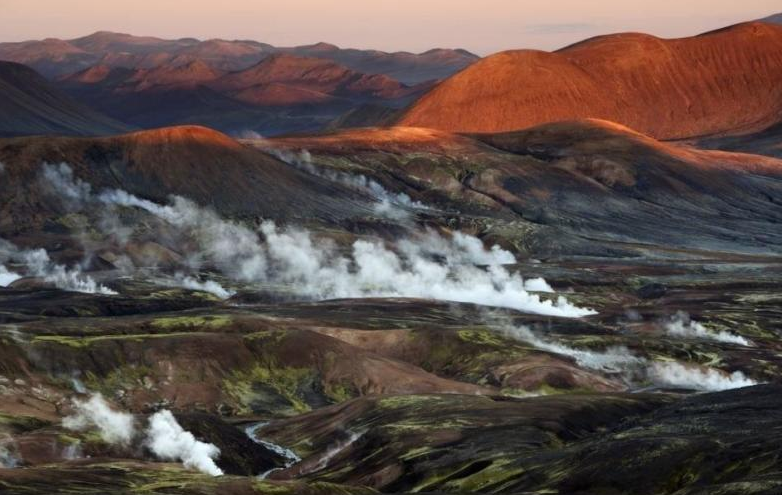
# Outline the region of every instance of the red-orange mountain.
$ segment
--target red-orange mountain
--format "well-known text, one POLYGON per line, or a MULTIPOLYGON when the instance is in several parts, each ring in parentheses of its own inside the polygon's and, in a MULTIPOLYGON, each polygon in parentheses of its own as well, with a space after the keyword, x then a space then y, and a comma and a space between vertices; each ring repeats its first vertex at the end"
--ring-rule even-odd
POLYGON ((782 26, 753 21, 689 38, 666 40, 643 34, 631 33, 596 37, 552 53, 532 50, 507 51, 485 58, 440 84, 408 109, 398 121, 403 125, 428 127, 460 132, 493 132, 514 130, 548 122, 580 118, 598 118, 618 122, 660 139, 674 139, 760 130, 782 121, 782 26))

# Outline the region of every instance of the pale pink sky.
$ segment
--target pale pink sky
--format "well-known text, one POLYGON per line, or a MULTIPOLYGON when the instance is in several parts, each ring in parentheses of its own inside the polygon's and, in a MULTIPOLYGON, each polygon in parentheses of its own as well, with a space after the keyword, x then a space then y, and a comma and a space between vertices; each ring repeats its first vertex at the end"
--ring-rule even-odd
POLYGON ((74 38, 99 30, 107 30, 172 38, 179 37, 253 39, 279 45, 291 45, 327 41, 345 47, 419 51, 435 47, 465 48, 483 55, 508 48, 554 49, 593 35, 622 31, 641 31, 665 37, 686 36, 782 11, 781 0, 393 0, 4 0, 0 0, 0 41, 13 41, 49 37, 74 38))

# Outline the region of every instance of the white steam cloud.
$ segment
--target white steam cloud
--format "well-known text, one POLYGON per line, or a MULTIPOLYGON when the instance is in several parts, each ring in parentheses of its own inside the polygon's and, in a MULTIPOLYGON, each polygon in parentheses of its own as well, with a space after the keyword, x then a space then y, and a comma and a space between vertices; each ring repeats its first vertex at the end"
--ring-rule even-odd
POLYGON ((194 469, 213 476, 219 476, 224 473, 214 462, 219 457, 220 451, 215 445, 199 441, 189 432, 184 430, 176 420, 171 412, 167 410, 163 410, 156 413, 150 418, 146 444, 157 457, 164 460, 180 460, 185 467, 194 469))
POLYGON ((665 362, 653 361, 633 355, 626 347, 613 347, 600 352, 596 351, 577 349, 561 344, 545 340, 537 336, 528 327, 506 325, 500 328, 504 334, 528 343, 541 350, 570 357, 580 366, 601 372, 622 373, 628 383, 640 377, 644 377, 657 385, 704 391, 718 391, 755 385, 759 383, 738 371, 729 374, 717 369, 693 365, 687 365, 676 362, 665 362))
POLYGON ((677 362, 654 362, 650 369, 650 374, 653 380, 660 384, 689 389, 711 391, 719 391, 758 385, 756 381, 749 378, 739 371, 728 374, 711 368, 703 368, 687 366, 677 362))
MULTIPOLYGON (((258 232, 223 217, 182 197, 173 196, 169 205, 161 205, 120 190, 109 190, 93 196, 89 187, 75 178, 67 165, 55 168, 49 167, 44 177, 74 201, 91 202, 142 209, 164 221, 198 243, 198 252, 190 255, 190 260, 207 259, 219 271, 232 280, 247 283, 285 284, 300 296, 319 299, 365 297, 418 297, 510 308, 533 313, 564 317, 580 317, 596 313, 591 310, 574 306, 563 297, 544 299, 530 292, 552 292, 551 287, 541 279, 524 280, 519 274, 510 272, 503 266, 517 262, 513 255, 497 246, 487 249, 479 239, 458 232, 449 238, 427 231, 389 246, 380 240, 357 240, 346 253, 330 240, 315 237, 308 231, 293 227, 282 229, 270 221, 263 222, 258 232)), ((208 284, 183 275, 179 283, 210 290, 219 297, 230 296, 229 292, 217 284, 208 284)))
MULTIPOLYGON (((222 475, 223 471, 214 463, 221 451, 215 445, 199 441, 192 434, 181 427, 169 410, 163 410, 156 413, 149 418, 147 429, 144 433, 144 443, 157 458, 168 461, 181 461, 184 466, 214 476, 222 475)), ((96 428, 104 441, 110 444, 129 446, 137 436, 136 424, 133 415, 113 410, 100 394, 93 394, 88 401, 74 400, 75 414, 65 417, 62 423, 65 428, 80 431, 90 428, 96 428)))
POLYGON ((667 334, 678 337, 705 339, 745 346, 752 346, 752 343, 743 337, 738 335, 723 331, 715 332, 711 331, 695 320, 691 320, 688 314, 680 311, 669 321, 664 323, 664 327, 667 334))
POLYGON ((61 163, 57 165, 45 163, 42 169, 42 174, 41 178, 44 185, 53 193, 62 200, 65 205, 71 209, 75 209, 81 206, 91 195, 91 185, 75 177, 71 168, 65 163, 61 163))
POLYGON ((135 418, 130 414, 113 410, 100 394, 95 394, 86 401, 75 399, 73 401, 76 411, 74 415, 68 416, 63 419, 63 426, 68 429, 81 431, 94 427, 98 430, 102 439, 109 444, 116 444, 129 445, 135 434, 135 418))
POLYGON ((235 294, 235 291, 225 289, 222 285, 215 281, 211 280, 206 280, 202 281, 194 277, 182 274, 183 273, 176 273, 172 281, 174 286, 209 293, 221 299, 227 299, 231 297, 235 294))
POLYGON ((83 274, 80 268, 76 267, 70 269, 60 264, 54 263, 49 257, 47 252, 42 249, 22 252, 22 258, 27 266, 29 272, 32 276, 41 277, 46 282, 51 283, 56 287, 65 290, 78 292, 102 294, 107 295, 116 295, 116 292, 98 283, 91 277, 83 274))
POLYGON ((543 299, 527 290, 551 289, 543 280, 533 279, 529 287, 520 275, 508 272, 502 265, 516 262, 512 254, 496 246, 487 250, 479 239, 458 232, 450 240, 428 231, 415 240, 401 240, 392 250, 379 241, 358 240, 352 245, 350 255, 344 257, 333 242, 325 239, 315 239, 307 230, 292 228, 282 230, 270 221, 264 222, 259 230, 266 241, 261 243, 257 233, 241 225, 221 218, 215 213, 181 197, 173 197, 170 205, 162 206, 119 190, 99 194, 99 200, 108 204, 141 208, 176 227, 185 230, 199 243, 205 257, 212 260, 218 270, 237 281, 283 283, 291 286, 298 294, 319 299, 349 297, 418 297, 504 307, 535 313, 565 317, 578 317, 594 314, 593 310, 575 307, 562 296, 553 301, 543 299))
POLYGON ((20 275, 14 272, 9 271, 4 265, 0 264, 0 287, 8 287, 12 283, 22 277, 20 275))
POLYGON ((376 202, 374 209, 375 213, 381 216, 395 220, 403 220, 409 217, 411 210, 431 210, 431 208, 420 202, 412 200, 407 194, 390 192, 379 183, 363 175, 320 168, 313 164, 311 155, 308 150, 302 150, 298 153, 270 148, 266 151, 286 163, 309 174, 339 183, 352 189, 360 191, 374 198, 376 202))
MULTIPOLYGON (((117 293, 98 283, 93 278, 82 273, 79 267, 70 268, 52 261, 44 249, 30 250, 21 249, 6 240, 0 239, 0 260, 11 259, 26 266, 28 276, 38 277, 60 289, 70 291, 111 295, 117 293)), ((13 273, 2 267, 0 271, 0 285, 7 285, 19 278, 18 274, 13 273), (5 280, 11 280, 6 284, 1 284, 5 280)))
POLYGON ((503 333, 511 337, 528 343, 539 349, 556 354, 570 357, 580 366, 598 371, 614 373, 627 371, 632 368, 636 369, 645 363, 643 359, 635 356, 625 347, 612 347, 600 352, 573 348, 562 344, 548 341, 536 336, 527 326, 503 326, 503 333))

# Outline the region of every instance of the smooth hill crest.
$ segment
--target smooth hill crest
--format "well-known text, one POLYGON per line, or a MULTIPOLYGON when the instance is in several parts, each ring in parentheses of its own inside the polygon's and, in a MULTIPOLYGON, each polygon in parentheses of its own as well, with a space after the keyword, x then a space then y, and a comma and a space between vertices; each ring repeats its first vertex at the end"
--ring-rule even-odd
POLYGON ((782 26, 752 21, 692 37, 667 40, 636 33, 613 34, 589 39, 555 52, 528 50, 505 51, 485 58, 441 83, 408 108, 398 120, 399 125, 429 127, 458 132, 501 132, 525 128, 548 122, 586 118, 598 118, 617 122, 659 139, 679 139, 762 130, 782 120, 782 26))

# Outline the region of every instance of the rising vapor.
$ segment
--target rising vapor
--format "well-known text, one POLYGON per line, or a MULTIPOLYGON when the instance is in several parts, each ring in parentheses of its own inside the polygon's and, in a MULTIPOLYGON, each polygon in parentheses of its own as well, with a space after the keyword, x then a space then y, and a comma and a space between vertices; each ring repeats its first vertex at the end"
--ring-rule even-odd
MULTIPOLYGON (((223 471, 214 463, 221 451, 215 445, 197 440, 192 433, 183 429, 169 410, 160 410, 149 418, 147 427, 143 434, 143 443, 158 459, 169 461, 180 461, 186 467, 214 476, 222 475, 223 471)), ((142 436, 137 430, 134 415, 112 409, 100 394, 94 394, 86 401, 74 400, 75 413, 64 418, 62 423, 65 428, 77 431, 97 429, 103 441, 111 445, 130 446, 134 441, 142 436)))
MULTIPOLYGON (((92 277, 85 275, 78 266, 69 268, 64 265, 53 262, 44 249, 28 250, 19 248, 12 243, 0 238, 0 261, 9 259, 24 265, 26 269, 26 276, 38 277, 60 289, 69 291, 110 295, 116 295, 116 292, 96 282, 92 277)), ((4 266, 0 265, 0 285, 6 286, 19 278, 19 274, 8 271, 4 266)))
POLYGON ((670 320, 663 324, 667 334, 678 337, 695 338, 709 340, 746 346, 752 346, 752 343, 743 337, 738 335, 723 331, 715 332, 709 330, 697 321, 690 319, 689 315, 685 312, 680 311, 670 320))
MULTIPOLYGON (((459 232, 448 238, 431 231, 424 231, 390 245, 380 240, 356 240, 346 255, 332 240, 314 237, 309 231, 295 227, 281 228, 271 221, 264 221, 256 232, 241 224, 221 218, 217 213, 182 197, 172 196, 169 204, 161 205, 120 190, 108 190, 95 195, 89 194, 87 200, 113 206, 139 208, 162 220, 196 242, 200 252, 191 254, 192 259, 207 259, 225 276, 238 282, 257 284, 285 284, 300 296, 316 299, 373 297, 407 297, 426 298, 509 308, 534 313, 564 317, 578 317, 594 314, 593 310, 576 307, 560 296, 551 301, 529 291, 551 292, 551 287, 541 279, 526 281, 517 273, 508 271, 504 266, 517 262, 511 253, 496 246, 487 249, 479 239, 459 232)), ((57 186, 69 191, 69 197, 86 198, 82 193, 88 189, 78 184, 71 186, 66 183, 74 180, 72 174, 62 173, 57 176, 57 186)), ((211 286, 215 292, 225 296, 219 287, 211 286)), ((198 283, 183 278, 192 288, 198 283)))
POLYGON ((673 361, 659 362, 636 356, 625 347, 613 347, 600 351, 577 349, 541 338, 525 326, 502 325, 498 330, 503 334, 532 345, 540 350, 568 357, 574 360, 579 366, 601 372, 612 373, 621 373, 626 383, 636 382, 640 379, 649 380, 657 386, 690 389, 701 391, 719 391, 755 385, 759 383, 747 377, 742 372, 738 371, 729 374, 717 369, 693 365, 687 365, 673 361))

